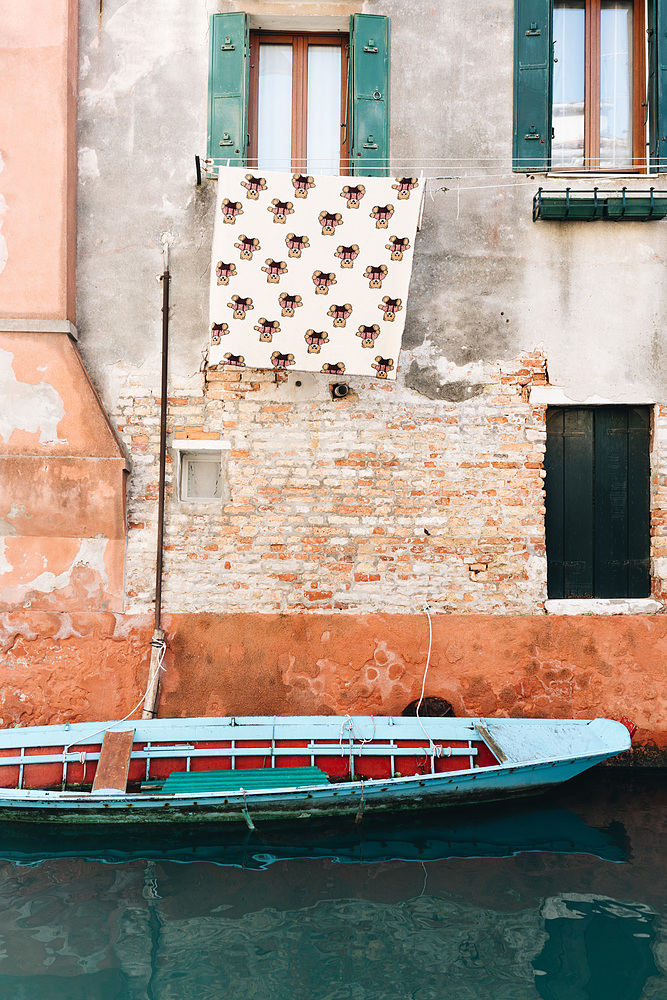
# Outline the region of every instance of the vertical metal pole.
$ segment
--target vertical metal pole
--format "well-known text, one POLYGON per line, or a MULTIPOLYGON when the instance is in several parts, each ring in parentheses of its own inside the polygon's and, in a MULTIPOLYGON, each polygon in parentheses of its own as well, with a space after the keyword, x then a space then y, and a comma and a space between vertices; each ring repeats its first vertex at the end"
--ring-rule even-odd
POLYGON ((166 468, 166 443, 168 351, 169 291, 170 278, 169 269, 169 241, 163 236, 164 271, 161 278, 163 289, 162 322, 161 378, 160 432, 159 451, 159 477, 158 500, 154 632, 151 647, 151 656, 148 682, 142 715, 143 720, 156 717, 159 692, 159 680, 160 666, 164 644, 164 632, 161 627, 161 607, 163 560, 164 511, 166 468))
POLYGON ((168 375, 168 331, 169 309, 169 286, 170 282, 168 252, 169 244, 164 242, 164 271, 161 278, 163 286, 162 327, 162 355, 159 466, 157 545, 155 596, 155 630, 160 629, 162 582, 164 515, 166 463, 166 435, 168 375))

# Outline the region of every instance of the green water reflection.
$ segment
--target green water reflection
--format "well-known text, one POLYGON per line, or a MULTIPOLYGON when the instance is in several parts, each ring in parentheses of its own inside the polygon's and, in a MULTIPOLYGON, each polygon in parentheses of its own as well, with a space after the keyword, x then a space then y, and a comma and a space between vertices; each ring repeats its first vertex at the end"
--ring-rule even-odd
POLYGON ((516 813, 445 822, 440 829, 415 822, 356 832, 356 849, 348 830, 327 854, 322 840, 294 845, 268 837, 231 852, 231 864, 209 860, 177 862, 153 843, 151 859, 132 856, 112 864, 93 857, 90 842, 80 854, 38 857, 27 850, 19 861, 15 839, 0 845, 0 905, 0 997, 15 1000, 361 1000, 667 1000, 667 884, 662 856, 667 815, 667 794, 661 778, 640 779, 615 772, 589 779, 516 813), (522 830, 521 854, 501 836, 522 830))

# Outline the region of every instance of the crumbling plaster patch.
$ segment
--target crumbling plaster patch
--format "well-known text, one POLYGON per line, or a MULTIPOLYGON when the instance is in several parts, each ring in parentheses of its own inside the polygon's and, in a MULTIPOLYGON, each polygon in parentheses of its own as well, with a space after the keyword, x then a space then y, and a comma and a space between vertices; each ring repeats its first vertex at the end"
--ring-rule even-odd
POLYGON ((53 386, 45 382, 34 384, 18 381, 12 366, 14 354, 0 348, 0 397, 2 404, 0 411, 0 435, 7 443, 15 430, 23 430, 33 434, 39 432, 39 441, 43 444, 61 443, 57 431, 58 425, 65 415, 65 408, 62 398, 53 386))
POLYGON ((80 183, 84 183, 89 180, 96 180, 100 175, 96 151, 88 147, 81 147, 78 152, 78 177, 80 183))
POLYGON ((71 576, 74 568, 82 566, 95 572, 99 577, 107 590, 109 583, 104 557, 109 540, 103 537, 82 539, 78 552, 68 569, 57 575, 51 572, 44 572, 29 583, 30 590, 45 593, 52 593, 65 588, 71 584, 71 576))
MULTIPOLYGON (((7 574, 13 571, 13 565, 9 563, 6 557, 6 534, 16 534, 13 530, 7 532, 3 531, 3 533, 0 537, 0 576, 7 574)), ((5 522, 0 520, 0 526, 5 526, 12 528, 5 522)))

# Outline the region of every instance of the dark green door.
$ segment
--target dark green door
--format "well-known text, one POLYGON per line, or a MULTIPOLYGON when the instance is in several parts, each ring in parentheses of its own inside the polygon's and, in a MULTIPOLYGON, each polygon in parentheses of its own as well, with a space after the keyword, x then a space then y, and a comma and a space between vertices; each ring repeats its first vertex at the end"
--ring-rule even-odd
POLYGON ((649 499, 650 477, 649 457, 650 407, 601 406, 549 408, 547 412, 546 481, 546 534, 549 598, 605 598, 646 597, 650 595, 650 530, 649 499))

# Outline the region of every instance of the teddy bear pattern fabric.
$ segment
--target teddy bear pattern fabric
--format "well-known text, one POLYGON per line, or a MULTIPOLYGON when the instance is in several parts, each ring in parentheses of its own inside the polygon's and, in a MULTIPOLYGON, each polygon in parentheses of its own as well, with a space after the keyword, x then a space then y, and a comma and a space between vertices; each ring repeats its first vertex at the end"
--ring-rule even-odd
POLYGON ((221 168, 219 173, 211 274, 209 367, 274 369, 315 372, 336 376, 353 374, 395 380, 406 310, 415 238, 421 206, 424 182, 414 177, 376 178, 270 173, 261 176, 243 168, 221 168))

